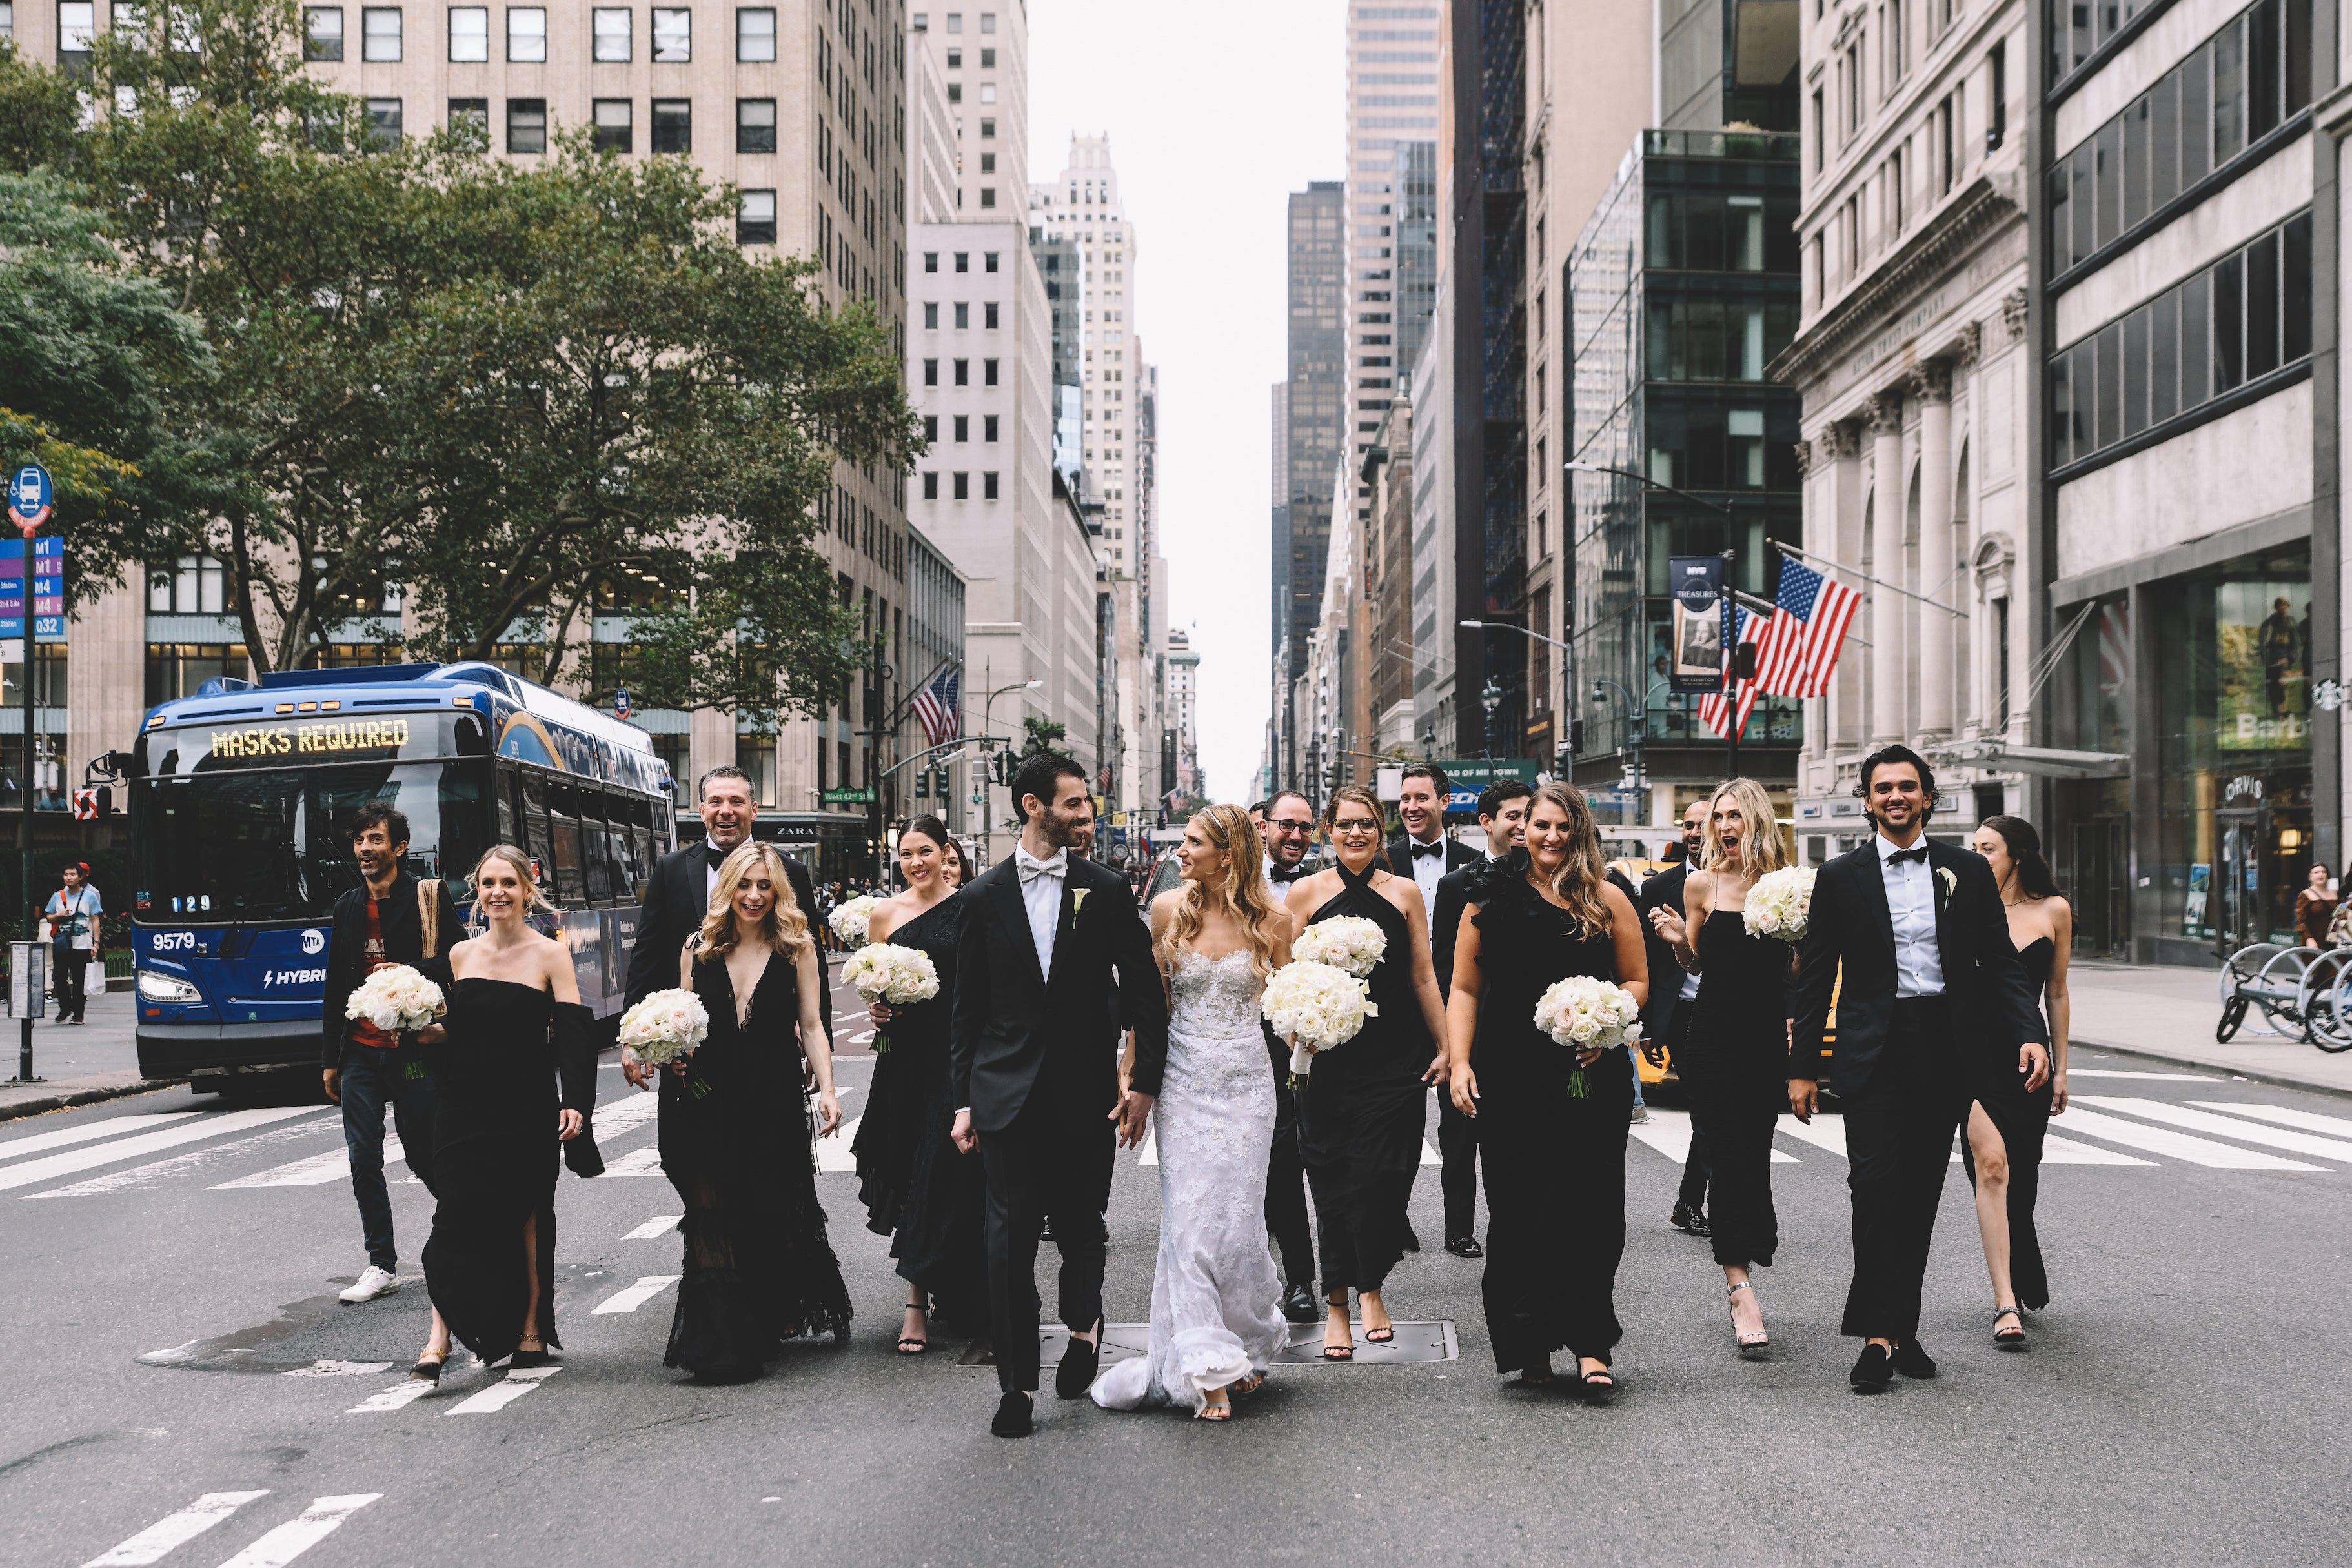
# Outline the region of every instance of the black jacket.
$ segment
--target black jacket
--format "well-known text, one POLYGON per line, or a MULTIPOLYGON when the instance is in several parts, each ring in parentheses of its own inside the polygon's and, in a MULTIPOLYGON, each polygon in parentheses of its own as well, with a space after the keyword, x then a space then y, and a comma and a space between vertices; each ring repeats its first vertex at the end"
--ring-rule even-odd
MULTIPOLYGON (((653 991, 677 987, 680 953, 709 911, 709 854, 706 845, 698 842, 672 852, 657 861, 640 914, 627 969, 625 1006, 633 1006, 653 991)), ((796 859, 784 856, 788 882, 799 908, 814 928, 821 922, 812 875, 796 859)), ((821 977, 818 1009, 829 1040, 833 1031, 829 976, 821 977)))
POLYGON ((1050 975, 1041 974, 1014 859, 1008 856, 964 887, 967 912, 961 935, 950 1026, 951 1104, 972 1112, 973 1126, 982 1134, 1003 1131, 1021 1114, 1050 1059, 1065 1099, 1055 1109, 1099 1124, 1116 1099, 1120 1019, 1134 1030, 1137 1055, 1130 1086, 1139 1093, 1159 1095, 1167 1055, 1168 1003, 1146 925, 1123 875, 1073 854, 1067 862, 1050 975))
POLYGON ((1433 960, 1442 998, 1450 1002, 1450 990, 1454 970, 1454 955, 1462 921, 1468 904, 1481 900, 1483 884, 1496 873, 1525 874, 1527 858, 1524 847, 1516 847, 1498 860, 1474 853, 1468 862, 1440 878, 1431 921, 1433 960))
MULTIPOLYGON (((1834 1075, 1838 1095, 1849 1102, 1869 1092, 1889 1039, 1897 982, 1895 946, 1875 835, 1822 868, 1813 889, 1796 993, 1792 1077, 1815 1075, 1834 986, 1837 1015, 1834 1075)), ((1938 954, 1953 1041, 1968 1063, 2012 1057, 2021 1042, 2047 1043, 2047 1030, 2009 930, 1997 886, 1984 857, 1927 840, 1936 904, 1938 954)))
MULTIPOLYGON (((323 1067, 339 1071, 349 1045, 352 1021, 344 1015, 351 995, 367 977, 365 952, 367 889, 362 885, 344 894, 334 905, 326 973, 322 1020, 323 1067)), ((380 905, 378 916, 388 961, 422 969, 427 959, 444 956, 461 934, 460 917, 445 880, 438 888, 440 950, 425 954, 417 880, 402 871, 380 905)))
POLYGON ((1650 995, 1643 1009, 1643 1040, 1663 1045, 1683 1003, 1681 995, 1685 974, 1675 956, 1673 945, 1661 937, 1649 919, 1652 909, 1665 907, 1678 919, 1685 915, 1685 895, 1690 866, 1686 861, 1667 871, 1653 874, 1643 884, 1633 903, 1641 920, 1650 974, 1650 995))
MULTIPOLYGON (((1484 853, 1454 838, 1449 837, 1440 840, 1444 846, 1444 873, 1450 873, 1483 863, 1487 858, 1484 853)), ((1387 858, 1386 869, 1411 881, 1413 877, 1410 850, 1412 841, 1408 834, 1401 832, 1388 839, 1385 848, 1387 858)))

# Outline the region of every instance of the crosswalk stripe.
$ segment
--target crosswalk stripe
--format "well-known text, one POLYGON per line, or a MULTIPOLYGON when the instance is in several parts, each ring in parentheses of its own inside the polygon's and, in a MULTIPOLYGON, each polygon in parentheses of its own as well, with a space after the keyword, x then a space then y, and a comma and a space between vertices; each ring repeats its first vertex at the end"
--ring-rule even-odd
MULTIPOLYGON (((98 1175, 79 1183, 21 1195, 26 1201, 108 1195, 137 1189, 151 1189, 212 1166, 233 1164, 271 1149, 312 1140, 320 1132, 335 1130, 331 1120, 290 1122, 225 1142, 214 1142, 163 1159, 98 1175)), ((415 1178, 394 1176, 388 1179, 414 1182, 415 1178)))
POLYGON ((2157 1101, 2130 1097, 2077 1096, 2074 1103, 2087 1103, 2188 1130, 2220 1135, 2267 1147, 2352 1162, 2352 1142, 2325 1137, 2311 1133, 2288 1130, 2157 1101))
POLYGON ((862 1120, 861 1116, 845 1118, 833 1136, 815 1140, 814 1152, 816 1170, 822 1173, 854 1172, 856 1167, 851 1146, 862 1120))
POLYGON ((639 1277, 634 1284, 622 1289, 597 1304, 592 1311, 591 1315, 605 1315, 633 1312, 679 1279, 676 1273, 639 1277))
POLYGON ((2041 1164, 2046 1165, 2082 1165, 2155 1167, 2156 1163, 2117 1152, 2076 1142, 2053 1134, 2045 1134, 2041 1164))
POLYGON ((1425 1136, 1422 1141, 1419 1165, 1423 1167, 1442 1167, 1444 1162, 1441 1155, 1425 1136))
POLYGON ((2082 1107, 2077 1100, 2064 1114, 2069 1132, 2080 1132, 2129 1147, 2172 1156, 2195 1165, 2218 1169, 2314 1171, 2326 1168, 2228 1145, 2188 1134, 2130 1122, 2082 1107))
POLYGON ((2208 1074, 2105 1070, 2068 1067, 2069 1077, 2195 1082, 2220 1082, 2208 1074))
POLYGON ((188 1506, 167 1516, 84 1564, 82 1568, 141 1568, 155 1563, 175 1548, 223 1521, 246 1503, 269 1494, 267 1489, 254 1490, 213 1492, 201 1495, 188 1506))
MULTIPOLYGON (((1784 1113, 1778 1118, 1778 1131, 1781 1134, 1826 1150, 1843 1158, 1850 1158, 1846 1139, 1846 1128, 1842 1117, 1818 1116, 1810 1124, 1799 1121, 1794 1115, 1784 1113)), ((1948 1156, 1949 1163, 1959 1163, 1961 1157, 1956 1149, 1948 1156)))
POLYGON ((345 1412, 349 1414, 383 1413, 395 1411, 436 1390, 436 1384, 422 1379, 411 1378, 386 1386, 345 1412))
MULTIPOLYGON (((324 1185, 347 1179, 351 1170, 348 1148, 328 1152, 215 1186, 207 1190, 229 1190, 324 1185)), ((387 1171, 405 1161, 404 1147, 396 1135, 385 1136, 382 1160, 387 1171)))
POLYGON ((666 1215, 654 1217, 625 1234, 622 1239, 647 1239, 659 1238, 669 1233, 681 1222, 683 1215, 666 1215))
POLYGON ((659 1169, 660 1151, 657 1145, 648 1145, 629 1152, 608 1164, 604 1174, 606 1178, 646 1176, 659 1169))
POLYGON ((559 1365, 509 1372, 503 1378, 472 1396, 445 1413, 448 1416, 490 1413, 502 1408, 527 1395, 563 1368, 559 1365))
MULTIPOLYGON (((1631 1135, 1678 1165, 1687 1161, 1691 1138, 1690 1117, 1686 1112, 1652 1106, 1647 1123, 1631 1124, 1631 1135)), ((1772 1152, 1772 1163, 1801 1163, 1795 1157, 1776 1148, 1772 1152)))
POLYGON ((222 1564, 220 1568, 282 1568, 340 1527, 354 1512, 382 1497, 381 1493, 319 1497, 296 1519, 276 1528, 222 1564))
POLYGON ((320 1113, 320 1107, 307 1106, 252 1108, 204 1116, 194 1123, 175 1125, 95 1147, 79 1148, 0 1169, 0 1192, 13 1189, 144 1155, 232 1133, 320 1113))
POLYGON ((1157 1150, 1156 1127, 1147 1126, 1135 1163, 1139 1166, 1157 1166, 1160 1163, 1157 1150))
POLYGON ((2247 1103, 2192 1102, 2205 1109, 2228 1112, 2236 1115, 2258 1119, 2314 1132, 2352 1137, 2352 1120, 2276 1106, 2247 1103))
POLYGON ((659 1096, 656 1092, 631 1090, 625 1088, 620 1096, 597 1105, 593 1118, 594 1133, 599 1139, 634 1128, 658 1116, 659 1096))
POLYGON ((389 1362, 355 1362, 337 1360, 320 1360, 306 1367, 291 1369, 281 1375, 289 1377, 320 1377, 354 1375, 371 1375, 388 1370, 393 1364, 389 1362))
POLYGON ((195 1111, 168 1113, 131 1113, 0 1143, 0 1160, 11 1159, 45 1150, 137 1132, 166 1123, 180 1121, 203 1113, 195 1111))

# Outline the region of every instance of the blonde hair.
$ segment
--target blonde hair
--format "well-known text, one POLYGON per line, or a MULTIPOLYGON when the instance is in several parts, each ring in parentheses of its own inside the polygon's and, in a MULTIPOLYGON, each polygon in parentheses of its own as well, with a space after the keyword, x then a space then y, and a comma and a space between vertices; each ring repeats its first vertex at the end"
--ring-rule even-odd
MULTIPOLYGON (((1556 781, 1536 789, 1528 811, 1531 854, 1533 821, 1537 808, 1549 803, 1560 809, 1568 820, 1570 844, 1559 868, 1553 877, 1551 891, 1567 909, 1580 936, 1588 938, 1608 932, 1612 925, 1612 915, 1602 890, 1607 879, 1607 866, 1597 829, 1581 792, 1556 781)), ((1538 874, 1530 862, 1530 875, 1538 874)))
POLYGON ((1792 863, 1765 789, 1754 779, 1741 776, 1720 784, 1710 796, 1705 833, 1706 853, 1705 870, 1724 872, 1752 881, 1792 863), (1743 817, 1744 829, 1736 854, 1727 855, 1717 834, 1715 807, 1727 795, 1732 799, 1743 817))
MULTIPOLYGON (((1226 804, 1207 807, 1193 816, 1187 826, 1197 827, 1211 843, 1228 857, 1224 873, 1213 891, 1238 915, 1254 957, 1253 967, 1261 978, 1270 975, 1280 933, 1288 917, 1270 901, 1263 876, 1264 854, 1257 831, 1242 807, 1226 804)), ((1189 950, 1204 923, 1211 889, 1205 882, 1188 881, 1173 913, 1165 943, 1165 955, 1189 950)))
POLYGON ((754 936, 795 960, 813 946, 805 915, 800 909, 786 872, 784 856, 770 843, 749 840, 730 853, 720 864, 706 915, 694 939, 697 959, 705 962, 726 956, 740 943, 754 936), (732 903, 737 890, 757 866, 767 871, 775 896, 756 933, 743 932, 732 903))
POLYGON ((504 861, 515 870, 525 894, 525 915, 534 910, 554 910, 558 907, 546 898, 541 888, 532 862, 520 848, 509 844, 494 844, 478 858, 467 879, 478 909, 479 884, 484 867, 493 860, 504 861))

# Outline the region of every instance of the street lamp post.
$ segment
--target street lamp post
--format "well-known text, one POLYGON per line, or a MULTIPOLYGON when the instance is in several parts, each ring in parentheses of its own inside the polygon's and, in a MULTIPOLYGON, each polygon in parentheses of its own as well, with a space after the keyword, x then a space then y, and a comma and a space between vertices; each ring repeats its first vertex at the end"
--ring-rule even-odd
MULTIPOLYGON (((1513 632, 1562 651, 1566 668, 1565 689, 1572 691, 1574 684, 1574 651, 1569 643, 1516 624, 1465 618, 1457 622, 1462 628, 1513 632)), ((1482 696, 1488 716, 1488 739, 1490 749, 1492 742, 1492 716, 1499 703, 1501 695, 1497 682, 1491 677, 1482 696)))
MULTIPOLYGON (((993 733, 992 706, 997 697, 1008 692, 1039 688, 1043 684, 1042 678, 1033 678, 1024 682, 1012 684, 989 692, 983 703, 983 733, 993 733)), ((983 780, 978 790, 982 810, 982 827, 981 837, 983 857, 992 850, 992 803, 983 780)))

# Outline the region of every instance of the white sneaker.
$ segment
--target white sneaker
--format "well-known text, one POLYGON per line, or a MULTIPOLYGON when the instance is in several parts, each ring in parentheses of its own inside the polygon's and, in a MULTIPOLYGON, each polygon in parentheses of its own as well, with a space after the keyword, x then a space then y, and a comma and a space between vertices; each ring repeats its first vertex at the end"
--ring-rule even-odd
POLYGON ((369 1265, 352 1285, 339 1293, 339 1300, 345 1303, 360 1303, 397 1291, 402 1286, 397 1275, 379 1267, 369 1265))
POLYGON ((1646 1107, 1643 1103, 1637 1103, 1631 1108, 1630 1122, 1633 1125, 1646 1124, 1650 1119, 1646 1107))

